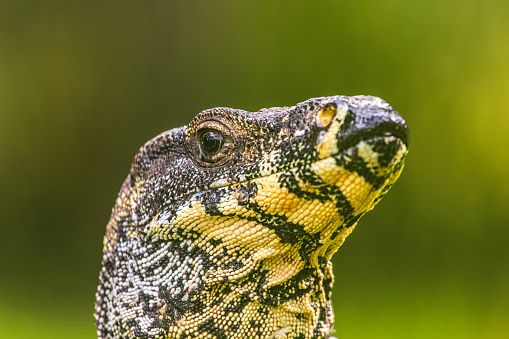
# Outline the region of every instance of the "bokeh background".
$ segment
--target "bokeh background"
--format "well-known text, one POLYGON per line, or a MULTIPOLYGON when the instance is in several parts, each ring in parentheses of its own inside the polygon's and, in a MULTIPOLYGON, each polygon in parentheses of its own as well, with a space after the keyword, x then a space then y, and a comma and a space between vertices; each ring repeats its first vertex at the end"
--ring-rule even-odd
POLYGON ((0 1, 0 338, 95 338, 93 308, 102 248, 102 238, 115 198, 137 149, 146 141, 164 130, 183 125, 203 109, 219 106, 256 110, 265 107, 292 105, 315 96, 369 94, 383 97, 405 117, 413 133, 406 168, 397 184, 375 210, 364 217, 334 259, 336 279, 334 298, 336 335, 341 338, 509 338, 509 2, 505 0, 277 1, 85 1, 15 1, 0 1))

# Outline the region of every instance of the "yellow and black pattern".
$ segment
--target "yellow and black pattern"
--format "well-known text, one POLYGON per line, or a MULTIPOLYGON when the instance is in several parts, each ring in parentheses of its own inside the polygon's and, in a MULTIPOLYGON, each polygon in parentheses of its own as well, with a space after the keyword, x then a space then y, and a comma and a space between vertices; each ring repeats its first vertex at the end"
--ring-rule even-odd
POLYGON ((99 338, 255 338, 296 339, 329 338, 332 331, 331 293, 333 278, 330 260, 362 215, 373 207, 399 177, 407 151, 408 130, 404 120, 384 101, 376 97, 362 96, 350 97, 336 96, 311 99, 292 107, 264 109, 254 113, 226 108, 217 108, 201 112, 186 126, 165 132, 147 143, 135 157, 130 173, 122 187, 107 228, 95 313, 99 338))

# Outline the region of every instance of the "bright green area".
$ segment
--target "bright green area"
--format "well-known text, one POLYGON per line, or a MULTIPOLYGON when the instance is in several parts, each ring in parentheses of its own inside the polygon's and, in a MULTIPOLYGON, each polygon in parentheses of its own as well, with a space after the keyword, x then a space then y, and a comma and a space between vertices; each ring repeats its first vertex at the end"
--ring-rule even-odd
POLYGON ((334 259, 336 276, 334 295, 337 335, 341 338, 509 338, 509 132, 509 2, 504 0, 482 1, 431 0, 353 1, 155 1, 133 2, 56 0, 41 2, 0 0, 0 338, 94 338, 93 305, 101 257, 102 236, 116 196, 135 152, 145 141, 164 130, 183 125, 202 109, 224 106, 253 110, 280 105, 289 105, 317 96, 340 94, 370 94, 383 97, 405 117, 411 129, 410 155, 400 180, 376 208, 365 216, 334 259))

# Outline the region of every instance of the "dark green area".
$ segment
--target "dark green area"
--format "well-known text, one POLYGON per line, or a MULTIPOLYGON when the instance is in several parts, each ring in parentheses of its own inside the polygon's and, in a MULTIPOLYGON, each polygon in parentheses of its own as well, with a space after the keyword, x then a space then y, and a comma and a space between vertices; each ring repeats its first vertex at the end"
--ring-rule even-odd
POLYGON ((291 105, 314 96, 368 94, 384 97, 406 118, 411 130, 410 152, 402 178, 376 208, 364 218, 335 257, 336 282, 334 291, 337 337, 348 338, 509 338, 509 132, 509 4, 506 0, 480 1, 429 0, 357 1, 147 1, 139 2, 101 1, 0 1, 0 330, 5 338, 94 338, 93 307, 105 227, 121 183, 128 172, 132 156, 143 143, 162 131, 185 124, 202 109, 220 106, 257 110, 263 107, 291 105))

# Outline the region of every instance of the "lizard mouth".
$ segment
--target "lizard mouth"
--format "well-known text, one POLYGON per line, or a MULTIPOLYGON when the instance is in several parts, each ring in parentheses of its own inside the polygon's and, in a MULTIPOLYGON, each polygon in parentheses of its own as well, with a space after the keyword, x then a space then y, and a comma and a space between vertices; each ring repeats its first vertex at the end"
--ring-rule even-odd
POLYGON ((345 131, 342 131, 338 137, 337 142, 338 150, 343 151, 356 147, 362 142, 383 141, 387 144, 395 142, 397 143, 401 143, 408 147, 409 139, 409 130, 405 122, 400 116, 393 115, 388 119, 381 120, 375 119, 360 126, 355 125, 345 131))

